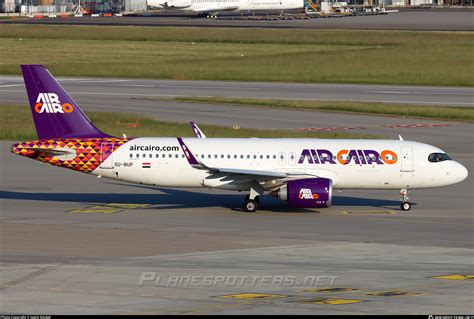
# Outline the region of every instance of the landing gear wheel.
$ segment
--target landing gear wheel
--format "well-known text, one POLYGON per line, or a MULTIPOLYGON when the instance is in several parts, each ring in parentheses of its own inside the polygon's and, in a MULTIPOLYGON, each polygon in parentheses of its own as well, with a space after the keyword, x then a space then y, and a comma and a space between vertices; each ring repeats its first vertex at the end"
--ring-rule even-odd
POLYGON ((411 208, 411 203, 407 202, 403 202, 402 204, 401 202, 400 208, 401 206, 401 210, 405 211, 409 211, 411 208))
POLYGON ((407 201, 409 200, 408 196, 409 190, 407 189, 401 189, 400 192, 401 200, 401 204, 400 206, 402 211, 408 211, 410 210, 412 205, 407 201))
POLYGON ((246 198, 243 209, 247 212, 255 212, 257 209, 259 204, 257 200, 247 199, 246 198))
MULTIPOLYGON (((259 196, 257 196, 253 199, 259 204, 260 203, 259 198, 259 196)), ((246 201, 248 201, 250 199, 250 195, 246 195, 245 200, 246 201)))

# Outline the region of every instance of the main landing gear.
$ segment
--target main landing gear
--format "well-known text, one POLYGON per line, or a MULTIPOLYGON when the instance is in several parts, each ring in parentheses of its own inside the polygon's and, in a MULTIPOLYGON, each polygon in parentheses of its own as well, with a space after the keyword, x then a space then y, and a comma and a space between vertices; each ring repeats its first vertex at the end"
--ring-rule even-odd
POLYGON ((244 207, 243 207, 246 212, 254 212, 258 209, 259 203, 259 196, 258 196, 253 199, 251 199, 250 200, 249 195, 247 195, 244 203, 244 207))
POLYGON ((409 191, 406 189, 401 189, 400 192, 401 200, 402 202, 400 206, 402 211, 409 211, 411 208, 412 204, 408 202, 409 198, 408 195, 409 191))
POLYGON ((246 196, 245 201, 243 207, 244 211, 249 212, 254 212, 258 209, 260 201, 259 200, 259 196, 262 192, 263 194, 263 189, 259 192, 258 192, 253 188, 250 189, 250 194, 246 196))

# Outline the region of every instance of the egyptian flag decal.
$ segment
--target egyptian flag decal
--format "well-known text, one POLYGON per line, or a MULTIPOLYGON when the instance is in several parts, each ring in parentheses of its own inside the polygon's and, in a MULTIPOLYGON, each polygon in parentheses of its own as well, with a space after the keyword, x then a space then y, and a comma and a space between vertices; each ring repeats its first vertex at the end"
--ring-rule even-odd
POLYGON ((151 168, 151 163, 147 162, 148 163, 142 163, 142 168, 151 168))

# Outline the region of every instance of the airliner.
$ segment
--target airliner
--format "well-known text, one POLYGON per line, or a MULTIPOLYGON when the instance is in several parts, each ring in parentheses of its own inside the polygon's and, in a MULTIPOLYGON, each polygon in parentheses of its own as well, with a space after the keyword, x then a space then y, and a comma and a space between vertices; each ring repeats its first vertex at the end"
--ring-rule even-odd
POLYGON ((128 182, 164 187, 201 187, 246 192, 242 210, 253 213, 258 209, 261 195, 268 194, 288 203, 291 208, 323 208, 331 206, 333 189, 400 190, 401 200, 401 210, 410 210, 412 205, 408 200, 408 192, 413 189, 439 187, 458 183, 466 179, 468 172, 464 166, 453 160, 443 151, 437 147, 400 138, 395 140, 279 138, 208 138, 195 123, 191 123, 196 138, 168 137, 114 137, 103 132, 96 127, 43 65, 22 65, 21 67, 37 134, 38 140, 20 142, 10 146, 13 153, 53 165, 97 176, 128 182))
POLYGON ((160 8, 166 8, 196 12, 203 16, 216 17, 219 12, 226 11, 245 11, 268 10, 279 10, 304 9, 304 0, 147 0, 147 5, 151 7, 160 8))

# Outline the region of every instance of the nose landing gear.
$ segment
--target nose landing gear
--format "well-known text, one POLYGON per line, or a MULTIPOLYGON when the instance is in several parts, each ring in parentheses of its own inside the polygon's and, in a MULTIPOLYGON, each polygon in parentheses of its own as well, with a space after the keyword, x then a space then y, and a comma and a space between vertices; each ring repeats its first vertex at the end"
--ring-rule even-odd
POLYGON ((411 208, 412 204, 408 202, 409 198, 408 195, 409 191, 406 189, 401 189, 400 192, 401 199, 402 203, 401 203, 400 207, 402 211, 409 211, 411 208))

